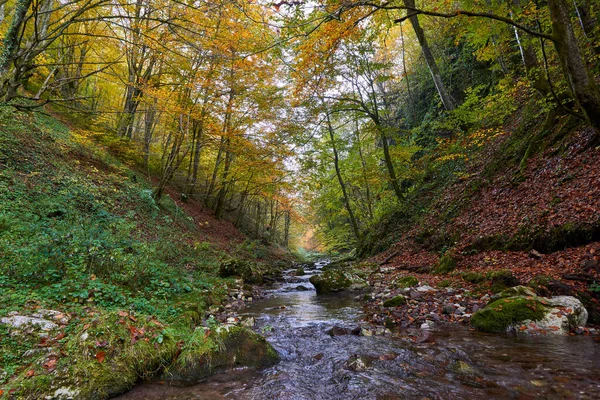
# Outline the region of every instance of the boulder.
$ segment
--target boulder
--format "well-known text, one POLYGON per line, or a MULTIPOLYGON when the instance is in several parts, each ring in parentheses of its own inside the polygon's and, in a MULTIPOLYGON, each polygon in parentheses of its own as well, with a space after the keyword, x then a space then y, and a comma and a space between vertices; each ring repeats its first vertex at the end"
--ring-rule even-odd
POLYGON ((246 283, 258 284, 263 283, 263 276, 266 271, 262 271, 258 264, 243 260, 232 258, 222 261, 219 268, 219 276, 224 277, 241 277, 246 283))
POLYGON ((383 306, 386 307, 397 307, 406 304, 406 299, 405 297, 401 295, 397 295, 397 296, 390 298, 383 302, 383 306))
POLYGON ((311 276, 309 280, 311 284, 315 287, 317 294, 322 294, 350 290, 358 290, 367 288, 368 284, 365 279, 362 278, 351 272, 337 269, 333 270, 328 270, 318 275, 311 276))
POLYGON ((503 290, 503 291, 492 296, 491 299, 493 301, 504 298, 519 296, 525 296, 525 297, 529 296, 533 297, 537 295, 531 287, 521 286, 516 286, 503 290))
POLYGON ((587 323, 588 314, 584 306, 577 298, 569 296, 561 296, 549 298, 534 296, 515 295, 517 296, 500 298, 493 301, 473 315, 471 322, 476 329, 487 332, 509 332, 529 334, 544 334, 567 335, 569 331, 587 323))
POLYGON ((174 386, 186 386, 196 384, 216 372, 238 367, 249 367, 258 368, 273 365, 279 361, 279 356, 270 344, 260 335, 246 328, 238 326, 224 326, 214 333, 214 341, 219 345, 211 350, 187 348, 182 351, 177 362, 167 368, 159 380, 163 380, 174 386))

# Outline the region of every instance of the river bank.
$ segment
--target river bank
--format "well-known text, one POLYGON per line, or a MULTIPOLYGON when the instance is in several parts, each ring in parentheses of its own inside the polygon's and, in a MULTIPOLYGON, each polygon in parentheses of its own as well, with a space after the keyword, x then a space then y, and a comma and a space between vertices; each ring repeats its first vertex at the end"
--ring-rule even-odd
POLYGON ((413 340, 425 331, 419 328, 387 329, 368 324, 370 308, 364 308, 360 292, 343 292, 317 295, 309 280, 312 275, 322 273, 322 265, 317 264, 314 269, 305 267, 304 275, 296 276, 296 268, 285 271, 282 281, 266 288, 263 299, 255 300, 245 308, 232 313, 229 317, 238 319, 240 324, 251 320, 255 331, 263 334, 281 356, 281 362, 262 370, 238 369, 211 377, 200 384, 184 388, 177 388, 157 383, 138 386, 118 399, 252 399, 275 398, 298 399, 396 399, 416 398, 449 399, 490 397, 495 398, 571 398, 592 399, 600 395, 599 374, 600 369, 597 344, 588 337, 543 337, 495 335, 473 331, 465 325, 446 326, 441 323, 427 330, 432 340, 413 340))

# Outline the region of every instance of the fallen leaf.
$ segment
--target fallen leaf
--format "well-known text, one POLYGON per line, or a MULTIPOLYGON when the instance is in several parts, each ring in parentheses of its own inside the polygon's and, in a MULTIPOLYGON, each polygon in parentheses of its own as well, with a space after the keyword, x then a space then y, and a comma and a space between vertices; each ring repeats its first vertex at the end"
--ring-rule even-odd
POLYGON ((100 351, 96 353, 96 358, 99 363, 103 363, 106 355, 104 351, 100 351))
POLYGON ((35 372, 33 369, 31 369, 27 371, 25 375, 26 377, 30 377, 34 376, 35 372))
POLYGON ((46 369, 50 372, 51 372, 56 369, 56 365, 57 361, 56 359, 51 359, 49 360, 43 364, 42 363, 42 367, 46 369))

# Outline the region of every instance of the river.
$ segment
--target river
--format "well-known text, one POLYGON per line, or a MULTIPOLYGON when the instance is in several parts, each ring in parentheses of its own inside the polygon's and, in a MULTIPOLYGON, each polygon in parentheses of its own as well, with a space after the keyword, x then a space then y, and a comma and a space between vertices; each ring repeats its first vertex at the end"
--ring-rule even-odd
POLYGON ((478 333, 465 327, 441 328, 432 331, 430 340, 419 344, 397 335, 361 336, 350 334, 331 336, 326 331, 334 326, 352 329, 359 326, 363 314, 362 305, 351 296, 338 294, 317 296, 308 279, 327 263, 321 262, 301 277, 294 277, 292 270, 285 272, 283 281, 266 292, 267 297, 248 306, 240 316, 244 318, 255 318, 257 331, 263 333, 281 356, 281 363, 260 371, 241 369, 215 375, 205 382, 191 387, 179 388, 156 384, 141 384, 118 399, 124 400, 183 399, 215 400, 220 399, 313 399, 317 400, 342 399, 600 399, 600 344, 587 337, 521 337, 478 333), (300 284, 311 290, 295 290, 300 284))

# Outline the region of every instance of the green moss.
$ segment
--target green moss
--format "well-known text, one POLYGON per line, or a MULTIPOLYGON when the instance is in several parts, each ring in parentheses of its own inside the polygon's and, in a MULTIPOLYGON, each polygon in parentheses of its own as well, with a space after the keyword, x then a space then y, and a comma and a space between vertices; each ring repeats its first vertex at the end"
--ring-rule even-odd
POLYGON ((384 300, 383 306, 387 308, 388 307, 397 307, 406 304, 406 299, 403 295, 398 295, 396 296, 385 301, 384 300))
POLYGON ((501 269, 503 270, 494 271, 487 274, 487 278, 491 281, 492 287, 491 285, 492 292, 497 293, 502 291, 508 288, 516 286, 520 284, 519 280, 518 280, 510 270, 506 269, 501 269))
POLYGON ((299 268, 295 271, 295 275, 298 276, 300 276, 305 275, 305 271, 304 268, 301 267, 299 268))
POLYGON ((236 326, 234 327, 215 327, 214 331, 207 331, 199 328, 186 343, 181 352, 176 362, 167 368, 161 378, 168 381, 174 385, 187 385, 197 383, 212 374, 220 370, 237 367, 264 367, 279 362, 279 356, 270 344, 263 337, 248 329, 236 326))
POLYGON ((394 286, 400 288, 408 288, 416 286, 419 282, 417 278, 413 276, 405 276, 400 278, 395 281, 394 286))
POLYGON ((473 316, 471 320, 472 325, 477 329, 486 332, 494 333, 505 332, 510 326, 518 324, 526 320, 531 320, 536 321, 542 319, 545 314, 545 306, 537 300, 523 297, 515 297, 511 298, 498 300, 491 303, 481 310, 477 311, 473 316))
POLYGON ((445 288, 450 287, 452 286, 452 282, 449 280, 445 279, 445 280, 440 281, 437 286, 440 288, 445 288))
POLYGON ((464 281, 476 284, 480 283, 486 280, 485 276, 481 273, 472 271, 463 272, 461 276, 464 281))
POLYGON ((433 272, 437 274, 447 274, 451 272, 456 268, 457 264, 456 259, 450 254, 446 252, 439 260, 436 267, 434 268, 433 272))

